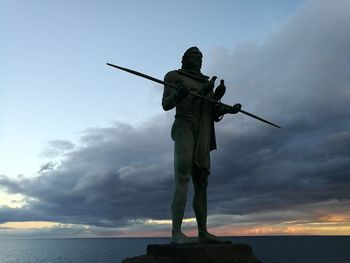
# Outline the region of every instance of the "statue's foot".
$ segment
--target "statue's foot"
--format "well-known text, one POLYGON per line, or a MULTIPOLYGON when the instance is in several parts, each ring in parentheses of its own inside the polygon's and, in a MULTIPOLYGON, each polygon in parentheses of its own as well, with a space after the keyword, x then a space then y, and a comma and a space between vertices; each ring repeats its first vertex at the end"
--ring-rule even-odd
POLYGON ((197 239, 192 237, 189 237, 184 234, 181 232, 174 232, 173 231, 172 236, 170 243, 172 244, 179 245, 186 244, 197 243, 197 239))
POLYGON ((207 232, 200 232, 198 236, 198 243, 203 244, 231 244, 232 242, 228 240, 223 239, 216 236, 207 232))

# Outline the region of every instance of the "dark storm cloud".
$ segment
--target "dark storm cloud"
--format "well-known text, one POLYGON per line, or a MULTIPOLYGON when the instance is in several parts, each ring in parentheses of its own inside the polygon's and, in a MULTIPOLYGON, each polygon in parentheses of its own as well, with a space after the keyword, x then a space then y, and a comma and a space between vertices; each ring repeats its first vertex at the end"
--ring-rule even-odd
POLYGON ((350 35, 347 26, 350 22, 350 3, 345 1, 331 3, 326 1, 319 2, 311 1, 262 44, 253 44, 239 46, 232 52, 221 49, 213 53, 214 59, 208 70, 220 73, 231 88, 225 97, 238 98, 246 108, 283 126, 282 131, 259 123, 242 115, 222 123, 218 130, 218 138, 221 148, 214 156, 214 161, 219 180, 213 180, 214 187, 212 190, 220 194, 211 202, 223 204, 216 207, 218 213, 245 213, 296 207, 303 204, 322 202, 333 199, 342 201, 350 199, 350 149, 349 145, 350 111, 349 103, 350 99, 350 54, 348 50, 350 35))
MULTIPOLYGON (((311 1, 262 43, 247 43, 237 47, 233 51, 219 49, 205 59, 209 64, 205 71, 223 77, 229 90, 223 99, 233 98, 242 103, 245 109, 284 126, 281 130, 274 128, 243 115, 227 116, 217 126, 218 150, 212 154, 213 167, 209 185, 209 210, 212 225, 228 224, 232 222, 274 222, 294 220, 314 220, 328 213, 346 213, 350 200, 350 106, 350 51, 350 32, 348 28, 350 21, 350 3, 346 1, 311 1)), ((30 197, 27 206, 21 209, 0 208, 0 222, 11 221, 42 220, 112 227, 144 226, 144 218, 169 219, 169 206, 173 186, 172 147, 170 129, 173 116, 171 112, 155 118, 139 127, 135 127, 122 123, 116 123, 114 127, 89 129, 83 133, 80 147, 68 147, 70 151, 65 153, 63 164, 47 169, 36 178, 12 180, 0 176, 0 185, 12 193, 20 193, 30 197)), ((155 225, 153 229, 161 229, 163 225, 155 225)))
POLYGON ((81 147, 64 155, 64 162, 52 169, 45 169, 38 177, 31 179, 11 179, 1 176, 0 185, 10 193, 20 193, 31 198, 23 209, 2 209, 0 215, 0 222, 17 221, 39 220, 98 225, 105 226, 114 226, 126 223, 129 219, 138 218, 169 218, 168 205, 171 193, 170 189, 172 177, 172 150, 169 136, 172 117, 161 116, 154 119, 137 128, 118 122, 114 127, 85 130, 81 138, 81 147))

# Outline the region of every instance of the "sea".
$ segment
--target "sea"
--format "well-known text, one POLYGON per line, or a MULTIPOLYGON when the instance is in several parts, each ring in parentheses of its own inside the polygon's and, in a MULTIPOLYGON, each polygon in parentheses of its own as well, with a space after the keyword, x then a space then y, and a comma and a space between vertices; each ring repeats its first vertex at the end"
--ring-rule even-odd
MULTIPOLYGON (((124 258, 138 256, 146 253, 146 248, 148 244, 164 244, 169 243, 169 238, 80 238, 69 239, 0 239, 0 263, 68 263, 120 263, 124 258)), ((256 236, 250 237, 233 237, 229 238, 233 243, 248 244, 252 247, 254 252, 258 259, 265 263, 350 263, 350 236, 256 236)))

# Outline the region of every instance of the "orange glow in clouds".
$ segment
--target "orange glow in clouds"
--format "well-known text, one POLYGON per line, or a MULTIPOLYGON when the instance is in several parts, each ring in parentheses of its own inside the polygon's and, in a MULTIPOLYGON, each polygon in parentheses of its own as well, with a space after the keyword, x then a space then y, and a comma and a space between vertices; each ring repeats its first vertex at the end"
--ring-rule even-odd
MULTIPOLYGON (((234 222, 230 225, 215 227, 209 227, 209 231, 220 236, 260 236, 283 235, 350 235, 350 215, 339 214, 324 214, 319 216, 317 220, 289 221, 274 223, 263 223, 256 222, 236 224, 234 222)), ((106 236, 111 237, 165 237, 170 236, 171 230, 171 220, 155 220, 149 219, 140 224, 123 228, 106 228, 99 234, 96 237, 106 236)), ((48 229, 54 227, 67 228, 70 224, 61 224, 57 222, 37 221, 30 221, 28 222, 8 222, 0 224, 0 228, 17 230, 38 229, 48 229)), ((184 232, 190 236, 196 236, 197 232, 195 218, 189 218, 184 220, 184 232)), ((92 233, 82 232, 88 236, 92 233)), ((74 225, 78 227, 84 225, 74 225)), ((90 227, 85 226, 87 230, 90 227)), ((95 237, 93 233, 91 237, 95 237)))
POLYGON ((27 222, 8 222, 1 224, 0 223, 0 227, 4 228, 17 229, 38 229, 54 227, 60 224, 55 222, 37 221, 29 221, 27 222))

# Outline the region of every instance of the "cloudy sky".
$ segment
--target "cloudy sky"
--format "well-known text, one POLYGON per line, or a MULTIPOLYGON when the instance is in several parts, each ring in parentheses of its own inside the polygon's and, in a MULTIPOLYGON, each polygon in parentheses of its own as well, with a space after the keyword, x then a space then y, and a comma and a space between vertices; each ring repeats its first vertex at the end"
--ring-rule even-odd
MULTIPOLYGON (((174 184, 173 163, 173 143, 169 135, 175 112, 163 112, 161 105, 162 86, 105 66, 106 62, 122 65, 161 78, 169 71, 179 68, 182 54, 190 46, 198 46, 204 54, 203 73, 225 80, 228 90, 222 101, 230 104, 240 102, 244 109, 281 125, 282 129, 275 128, 241 114, 226 116, 216 127, 218 150, 212 153, 212 173, 209 179, 209 229, 218 235, 288 235, 293 234, 350 235, 350 54, 348 50, 350 45, 350 2, 346 0, 274 1, 159 1, 0 1, 0 159, 0 237, 90 237, 113 236, 170 236, 170 202, 174 184)), ((184 231, 193 236, 197 231, 190 200, 193 193, 191 188, 184 231)))

